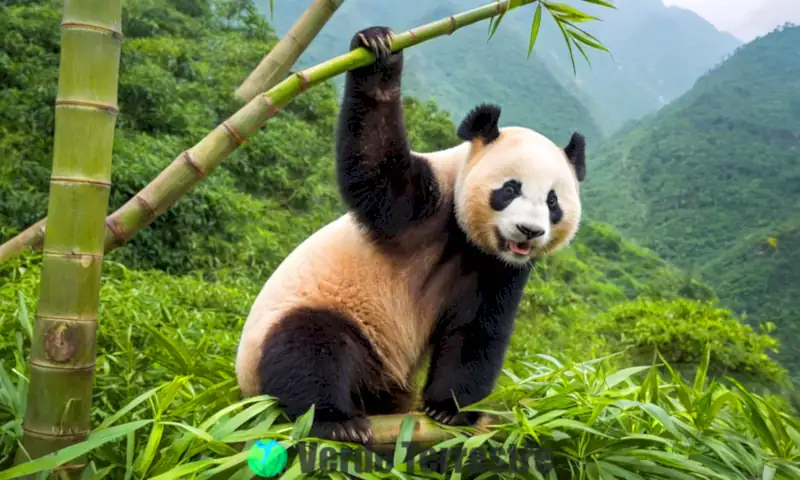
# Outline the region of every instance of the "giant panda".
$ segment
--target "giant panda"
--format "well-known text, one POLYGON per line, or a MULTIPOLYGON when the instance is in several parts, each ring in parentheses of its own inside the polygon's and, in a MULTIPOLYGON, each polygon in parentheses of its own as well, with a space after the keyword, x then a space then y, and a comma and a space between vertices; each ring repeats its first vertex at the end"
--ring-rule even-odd
POLYGON ((563 149, 538 132, 522 127, 497 127, 501 108, 486 103, 475 106, 456 129, 462 144, 439 151, 421 154, 410 149, 404 122, 401 89, 403 53, 390 51, 391 29, 378 26, 362 30, 353 37, 349 48, 365 47, 376 55, 375 63, 347 72, 335 145, 338 186, 349 211, 308 237, 277 267, 257 297, 243 328, 236 359, 237 379, 243 396, 272 395, 292 421, 315 406, 311 436, 368 445, 373 434, 367 416, 408 412, 415 399, 414 379, 424 357, 430 355, 428 376, 421 393, 422 408, 433 420, 450 425, 475 425, 480 416, 458 409, 487 397, 498 379, 522 293, 534 262, 568 244, 577 231, 581 216, 579 185, 585 175, 585 140, 576 132, 563 149))

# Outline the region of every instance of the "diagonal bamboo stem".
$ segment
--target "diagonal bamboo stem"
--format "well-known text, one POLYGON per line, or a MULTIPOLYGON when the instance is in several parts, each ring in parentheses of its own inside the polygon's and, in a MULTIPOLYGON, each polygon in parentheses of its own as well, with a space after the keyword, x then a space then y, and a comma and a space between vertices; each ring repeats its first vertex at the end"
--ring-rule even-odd
POLYGON ((268 90, 280 81, 285 75, 340 6, 344 0, 314 0, 292 27, 275 47, 268 53, 234 93, 242 100, 248 102, 257 94, 268 90))
MULTIPOLYGON (((58 93, 56 101, 54 147, 48 210, 49 222, 45 233, 38 305, 31 346, 29 388, 23 428, 23 447, 17 450, 16 463, 22 463, 84 440, 90 429, 90 414, 95 357, 100 280, 104 253, 103 233, 110 188, 113 143, 116 124, 119 65, 122 39, 121 26, 121 0, 66 0, 63 9, 58 93)), ((69 475, 80 469, 82 459, 60 467, 69 475)), ((34 237, 43 229, 35 226, 25 232, 34 237)))
MULTIPOLYGON (((143 189, 106 219, 106 252, 125 244, 137 232, 151 223, 194 186, 212 171, 281 109, 302 92, 349 70, 371 64, 376 58, 367 49, 359 48, 290 76, 266 92, 256 96, 194 146, 178 155, 171 164, 143 189)), ((495 2, 412 29, 397 35, 392 43, 392 50, 396 51, 410 47, 440 36, 453 34, 458 29, 486 19, 501 15, 521 6, 538 2, 540 0, 504 0, 495 2)), ((21 250, 16 238, 0 247, 0 263, 21 250)), ((35 229, 33 233, 28 235, 26 245, 36 247, 40 237, 37 233, 42 229, 35 229)))

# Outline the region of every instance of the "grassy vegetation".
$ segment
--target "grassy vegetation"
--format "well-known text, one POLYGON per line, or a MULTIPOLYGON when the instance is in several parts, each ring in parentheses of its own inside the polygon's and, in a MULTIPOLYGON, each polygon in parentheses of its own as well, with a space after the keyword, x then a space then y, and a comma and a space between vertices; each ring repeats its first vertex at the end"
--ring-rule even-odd
POLYGON ((795 47, 800 40, 800 26, 778 30, 745 46, 725 62, 699 80, 689 93, 654 116, 630 127, 605 144, 594 162, 594 176, 586 182, 587 211, 592 218, 610 223, 661 256, 714 285, 725 305, 747 314, 756 321, 774 323, 785 346, 779 359, 796 376, 800 376, 800 349, 795 341, 800 314, 793 291, 800 282, 800 275, 793 240, 797 238, 800 176, 798 133, 800 129, 800 83, 800 54, 795 47), (778 242, 774 248, 769 242, 772 237, 778 242))
MULTIPOLYGON (((786 374, 768 355, 778 346, 768 335, 741 324, 729 311, 716 308, 714 291, 644 249, 631 244, 605 224, 586 222, 571 248, 538 266, 526 291, 507 364, 509 374, 483 407, 504 419, 485 436, 455 430, 449 445, 479 446, 485 442, 543 446, 551 451, 559 478, 635 478, 752 478, 764 474, 787 480, 798 473, 800 430, 792 405, 776 395, 786 374), (683 373, 686 383, 662 364, 657 352, 683 373)), ((269 274, 297 243, 343 211, 333 179, 332 134, 338 99, 330 83, 302 94, 198 187, 125 246, 113 251, 104 265, 100 299, 97 365, 92 414, 94 431, 86 443, 23 468, 46 470, 85 451, 91 462, 83 478, 211 478, 252 478, 241 445, 262 438, 277 438, 287 447, 308 440, 306 420, 289 425, 269 397, 241 401, 232 367, 236 343, 250 305, 269 274)), ((120 83, 120 118, 114 152, 112 209, 128 199, 180 151, 214 126, 233 108, 232 91, 276 40, 268 26, 254 14, 252 3, 149 0, 126 4, 123 29, 128 39, 123 50, 120 83)), ((7 87, 0 95, 0 147, 6 161, 0 164, 0 238, 7 239, 44 214, 50 158, 57 59, 58 3, 21 1, 0 11, 0 79, 7 87)), ((40 256, 28 253, 0 266, 0 479, 13 476, 9 468, 21 434, 32 319, 38 293, 40 256)), ((407 98, 405 108, 415 150, 440 149, 457 143, 451 114, 433 103, 407 98)), ((284 478, 294 478, 301 466, 295 461, 284 478)), ((394 476, 406 470, 397 463, 394 476)), ((332 472, 321 477, 343 478, 332 472)))

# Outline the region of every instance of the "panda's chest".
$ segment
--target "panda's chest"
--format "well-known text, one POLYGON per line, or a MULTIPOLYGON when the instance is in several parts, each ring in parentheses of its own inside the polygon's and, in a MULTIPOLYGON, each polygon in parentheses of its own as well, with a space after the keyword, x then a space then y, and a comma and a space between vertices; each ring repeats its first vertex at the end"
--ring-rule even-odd
POLYGON ((444 309, 452 305, 454 301, 463 296, 470 296, 475 290, 477 283, 477 273, 464 268, 468 263, 468 255, 458 243, 454 243, 451 238, 443 237, 439 240, 420 247, 416 254, 409 258, 403 268, 408 297, 416 313, 417 319, 423 331, 427 331, 435 322, 444 309))

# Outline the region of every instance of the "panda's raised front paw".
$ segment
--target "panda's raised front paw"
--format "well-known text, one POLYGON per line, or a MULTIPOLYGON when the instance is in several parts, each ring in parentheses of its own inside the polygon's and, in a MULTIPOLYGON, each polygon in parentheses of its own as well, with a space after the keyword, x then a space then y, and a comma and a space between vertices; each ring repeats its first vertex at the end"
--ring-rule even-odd
POLYGON ((376 57, 377 61, 383 61, 387 59, 392 55, 391 44, 394 37, 394 34, 391 28, 382 26, 374 26, 360 31, 354 36, 351 42, 351 50, 361 47, 369 49, 376 57))
POLYGON ((480 412, 459 412, 454 402, 451 401, 439 402, 426 401, 423 410, 427 416, 436 421, 443 424, 453 426, 474 426, 480 418, 480 412))
POLYGON ((372 439, 373 433, 368 419, 363 416, 358 416, 341 422, 329 421, 314 421, 309 436, 336 441, 367 445, 372 439))

